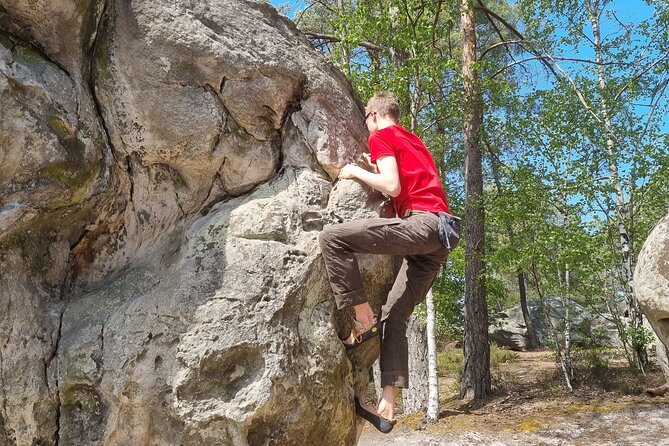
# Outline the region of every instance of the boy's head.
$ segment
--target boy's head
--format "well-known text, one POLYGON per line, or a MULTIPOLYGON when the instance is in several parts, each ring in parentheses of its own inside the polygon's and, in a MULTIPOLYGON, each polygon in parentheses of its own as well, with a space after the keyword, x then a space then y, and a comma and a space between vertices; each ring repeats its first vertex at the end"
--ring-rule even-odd
POLYGON ((376 127, 377 116, 385 120, 389 120, 396 124, 399 124, 400 112, 399 102, 396 97, 390 92, 379 92, 370 98, 365 109, 366 115, 366 121, 368 128, 371 132, 373 130, 369 127, 376 127))

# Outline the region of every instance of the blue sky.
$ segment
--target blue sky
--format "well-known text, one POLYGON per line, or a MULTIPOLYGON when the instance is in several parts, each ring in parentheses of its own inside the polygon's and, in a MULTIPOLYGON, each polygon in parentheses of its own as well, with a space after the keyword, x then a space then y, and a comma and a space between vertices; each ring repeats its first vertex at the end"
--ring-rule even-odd
POLYGON ((290 5, 289 15, 287 16, 292 18, 294 14, 297 10, 303 9, 307 3, 301 0, 288 1, 278 0, 270 0, 270 2, 273 6, 277 7, 280 5, 285 3, 290 5))
MULTIPOLYGON (((609 14, 603 17, 601 23, 601 33, 604 40, 619 33, 621 28, 618 19, 625 24, 637 24, 653 16, 654 8, 644 1, 638 0, 620 0, 611 2, 606 9, 615 12, 615 16, 609 14)), ((536 61, 525 64, 538 75, 534 82, 529 82, 522 91, 528 93, 536 89, 550 89, 554 78, 542 74, 543 70, 536 61)), ((575 48, 564 45, 557 49, 554 55, 569 58, 575 58, 594 59, 594 53, 591 45, 583 45, 575 48)), ((297 12, 309 3, 302 0, 296 0, 289 2, 278 0, 270 0, 275 7, 282 4, 289 5, 289 18, 297 12)), ((575 62, 559 61, 560 65, 572 76, 578 75, 585 67, 593 67, 591 65, 575 62)), ((639 104, 635 109, 640 117, 647 114, 649 108, 639 104)), ((662 116, 663 122, 661 128, 665 133, 669 131, 669 124, 666 116, 662 116)), ((565 32, 557 29, 557 38, 564 36, 565 32)), ((591 30, 586 26, 585 33, 592 37, 591 30)), ((624 171, 628 166, 621 164, 620 168, 624 171)), ((646 41, 640 40, 638 45, 645 45, 646 41)), ((638 69, 639 70, 648 64, 644 62, 638 69)), ((649 60, 654 60, 652 55, 649 60)), ((517 2, 511 0, 511 4, 517 2)), ((662 101, 666 104, 666 98, 662 101)), ((546 18, 550 20, 551 16, 546 18)))
MULTIPOLYGON (((654 8, 645 1, 641 0, 620 0, 611 2, 607 9, 616 11, 616 17, 624 23, 638 24, 653 15, 654 8)), ((578 48, 562 47, 555 56, 570 58, 577 58, 594 59, 592 47, 584 45, 578 48)), ((309 2, 302 0, 269 0, 274 6, 289 5, 289 17, 294 16, 295 12, 304 8, 309 2)), ((602 37, 613 35, 621 28, 615 17, 609 16, 602 19, 602 37)), ((523 88, 522 92, 528 92, 535 88, 543 89, 549 88, 554 79, 544 76, 539 76, 535 85, 528 84, 526 88, 523 88)), ((561 61, 560 64, 572 75, 577 74, 583 68, 584 64, 573 62, 561 61)), ((648 111, 646 107, 640 106, 637 107, 640 117, 648 111)), ((669 122, 665 119, 662 127, 664 131, 669 131, 669 122)), ((557 38, 565 33, 558 31, 557 38)), ((530 63, 525 66, 539 65, 536 63, 530 63)), ((510 3, 518 3, 514 0, 510 0, 510 3)), ((536 72, 542 72, 539 68, 536 72)))

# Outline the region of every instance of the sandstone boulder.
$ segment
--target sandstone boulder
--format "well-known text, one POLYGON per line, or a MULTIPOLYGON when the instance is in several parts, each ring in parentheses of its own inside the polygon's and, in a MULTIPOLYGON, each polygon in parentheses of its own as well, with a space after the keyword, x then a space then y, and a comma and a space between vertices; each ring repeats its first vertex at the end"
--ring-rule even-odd
MULTIPOLYGON (((598 345, 616 347, 621 346, 615 325, 601 316, 595 315, 579 304, 574 302, 569 302, 569 311, 572 342, 577 344, 598 345)), ((500 313, 493 324, 489 328, 490 339, 499 346, 519 351, 527 350, 529 342, 529 336, 520 305, 520 303, 500 313)), ((546 322, 546 316, 550 317, 551 324, 559 330, 564 330, 564 319, 565 315, 563 299, 555 297, 546 297, 543 303, 535 301, 528 301, 528 308, 532 322, 535 328, 538 341, 542 345, 546 345, 547 339, 551 336, 550 327, 546 322)))
POLYGON ((659 338, 665 346, 669 346, 669 215, 666 215, 651 232, 640 251, 634 273, 634 291, 643 313, 659 338))
MULTIPOLYGON (((324 224, 376 214, 382 198, 352 181, 334 182, 340 167, 364 151, 366 140, 362 108, 345 78, 313 48, 294 26, 266 3, 241 0, 156 1, 140 0, 40 1, 0 0, 0 415, 0 445, 252 445, 355 444, 361 425, 353 410, 353 391, 364 391, 379 344, 372 343, 349 360, 336 336, 349 329, 347 316, 334 310, 316 238, 324 224)), ((390 259, 362 256, 361 265, 373 305, 379 308, 393 274, 390 259)))

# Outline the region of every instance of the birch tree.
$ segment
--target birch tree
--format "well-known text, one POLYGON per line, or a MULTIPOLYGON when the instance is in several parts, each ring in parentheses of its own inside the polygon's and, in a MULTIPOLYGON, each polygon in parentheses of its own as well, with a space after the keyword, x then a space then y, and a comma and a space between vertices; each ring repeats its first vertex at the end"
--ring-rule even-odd
MULTIPOLYGON (((490 77, 521 68, 545 84, 540 87, 526 84, 532 92, 516 99, 523 104, 507 111, 521 119, 509 118, 501 125, 513 128, 506 133, 515 133, 512 144, 521 145, 531 169, 543 177, 553 196, 561 196, 567 191, 569 205, 574 204, 574 222, 564 229, 567 234, 586 229, 591 239, 598 240, 606 251, 596 251, 590 265, 584 265, 575 277, 591 276, 594 285, 579 283, 574 290, 575 295, 595 311, 607 310, 607 315, 617 326, 630 365, 642 371, 645 359, 644 332, 637 306, 633 299, 631 276, 635 252, 653 224, 667 208, 667 149, 661 123, 667 109, 666 99, 668 47, 666 3, 649 2, 655 13, 633 25, 619 16, 613 2, 597 0, 525 1, 518 2, 515 9, 523 25, 523 32, 480 0, 475 6, 500 27, 500 42, 485 51, 513 48, 522 56, 494 72, 490 77), (562 169, 568 163, 575 165, 566 182, 561 179, 562 169), (618 304, 625 301, 625 318, 618 304)), ((517 263, 526 265, 530 256, 519 251, 517 263)), ((500 146, 496 132, 488 132, 494 145, 500 146)), ((514 169, 519 158, 510 161, 506 172, 514 169)), ((547 282, 549 275, 540 274, 539 280, 547 282)))
MULTIPOLYGON (((643 202, 657 202, 657 195, 667 182, 658 174, 665 164, 667 156, 666 145, 662 143, 661 110, 666 110, 666 90, 668 81, 665 73, 669 51, 666 30, 668 25, 662 22, 663 15, 651 17, 634 26, 623 21, 616 13, 615 4, 607 0, 586 0, 582 2, 568 1, 555 2, 539 1, 521 2, 520 7, 530 30, 527 45, 535 50, 543 60, 549 60, 560 80, 554 86, 570 94, 560 96, 579 105, 578 118, 566 119, 571 125, 568 132, 581 135, 576 147, 578 161, 570 187, 576 187, 585 206, 582 218, 600 219, 609 239, 606 245, 610 248, 611 270, 618 284, 613 293, 624 296, 628 320, 620 327, 621 337, 631 365, 642 371, 646 358, 641 314, 633 293, 632 273, 635 263, 635 241, 644 239, 649 229, 643 213, 658 214, 643 202), (565 57, 557 54, 567 48, 590 53, 595 57, 565 57), (551 29, 562 28, 566 34, 562 39, 550 38, 551 29)), ((556 125, 546 122, 550 128, 556 125)))

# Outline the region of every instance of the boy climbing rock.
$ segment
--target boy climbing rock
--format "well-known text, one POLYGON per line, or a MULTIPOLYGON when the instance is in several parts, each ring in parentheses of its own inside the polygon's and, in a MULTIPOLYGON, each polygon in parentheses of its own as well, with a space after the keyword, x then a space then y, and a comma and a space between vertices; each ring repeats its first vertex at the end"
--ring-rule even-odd
POLYGON ((430 153, 419 138, 399 125, 400 112, 398 100, 391 93, 381 92, 374 95, 367 103, 365 122, 370 133, 368 161, 372 172, 353 164, 344 165, 339 174, 339 179, 356 179, 391 197, 397 214, 396 218, 373 218, 326 226, 319 237, 323 257, 337 307, 341 309, 353 307, 355 312, 354 328, 348 338, 341 340, 347 349, 353 348, 374 336, 381 334, 381 354, 380 358, 382 395, 374 415, 356 402, 356 411, 374 424, 379 429, 389 433, 395 420, 394 408, 399 389, 408 387, 408 345, 406 336, 407 322, 415 306, 424 299, 449 251, 457 244, 459 236, 459 220, 450 215, 446 196, 430 153), (398 255, 405 257, 379 318, 374 314, 364 291, 355 253, 398 255))

